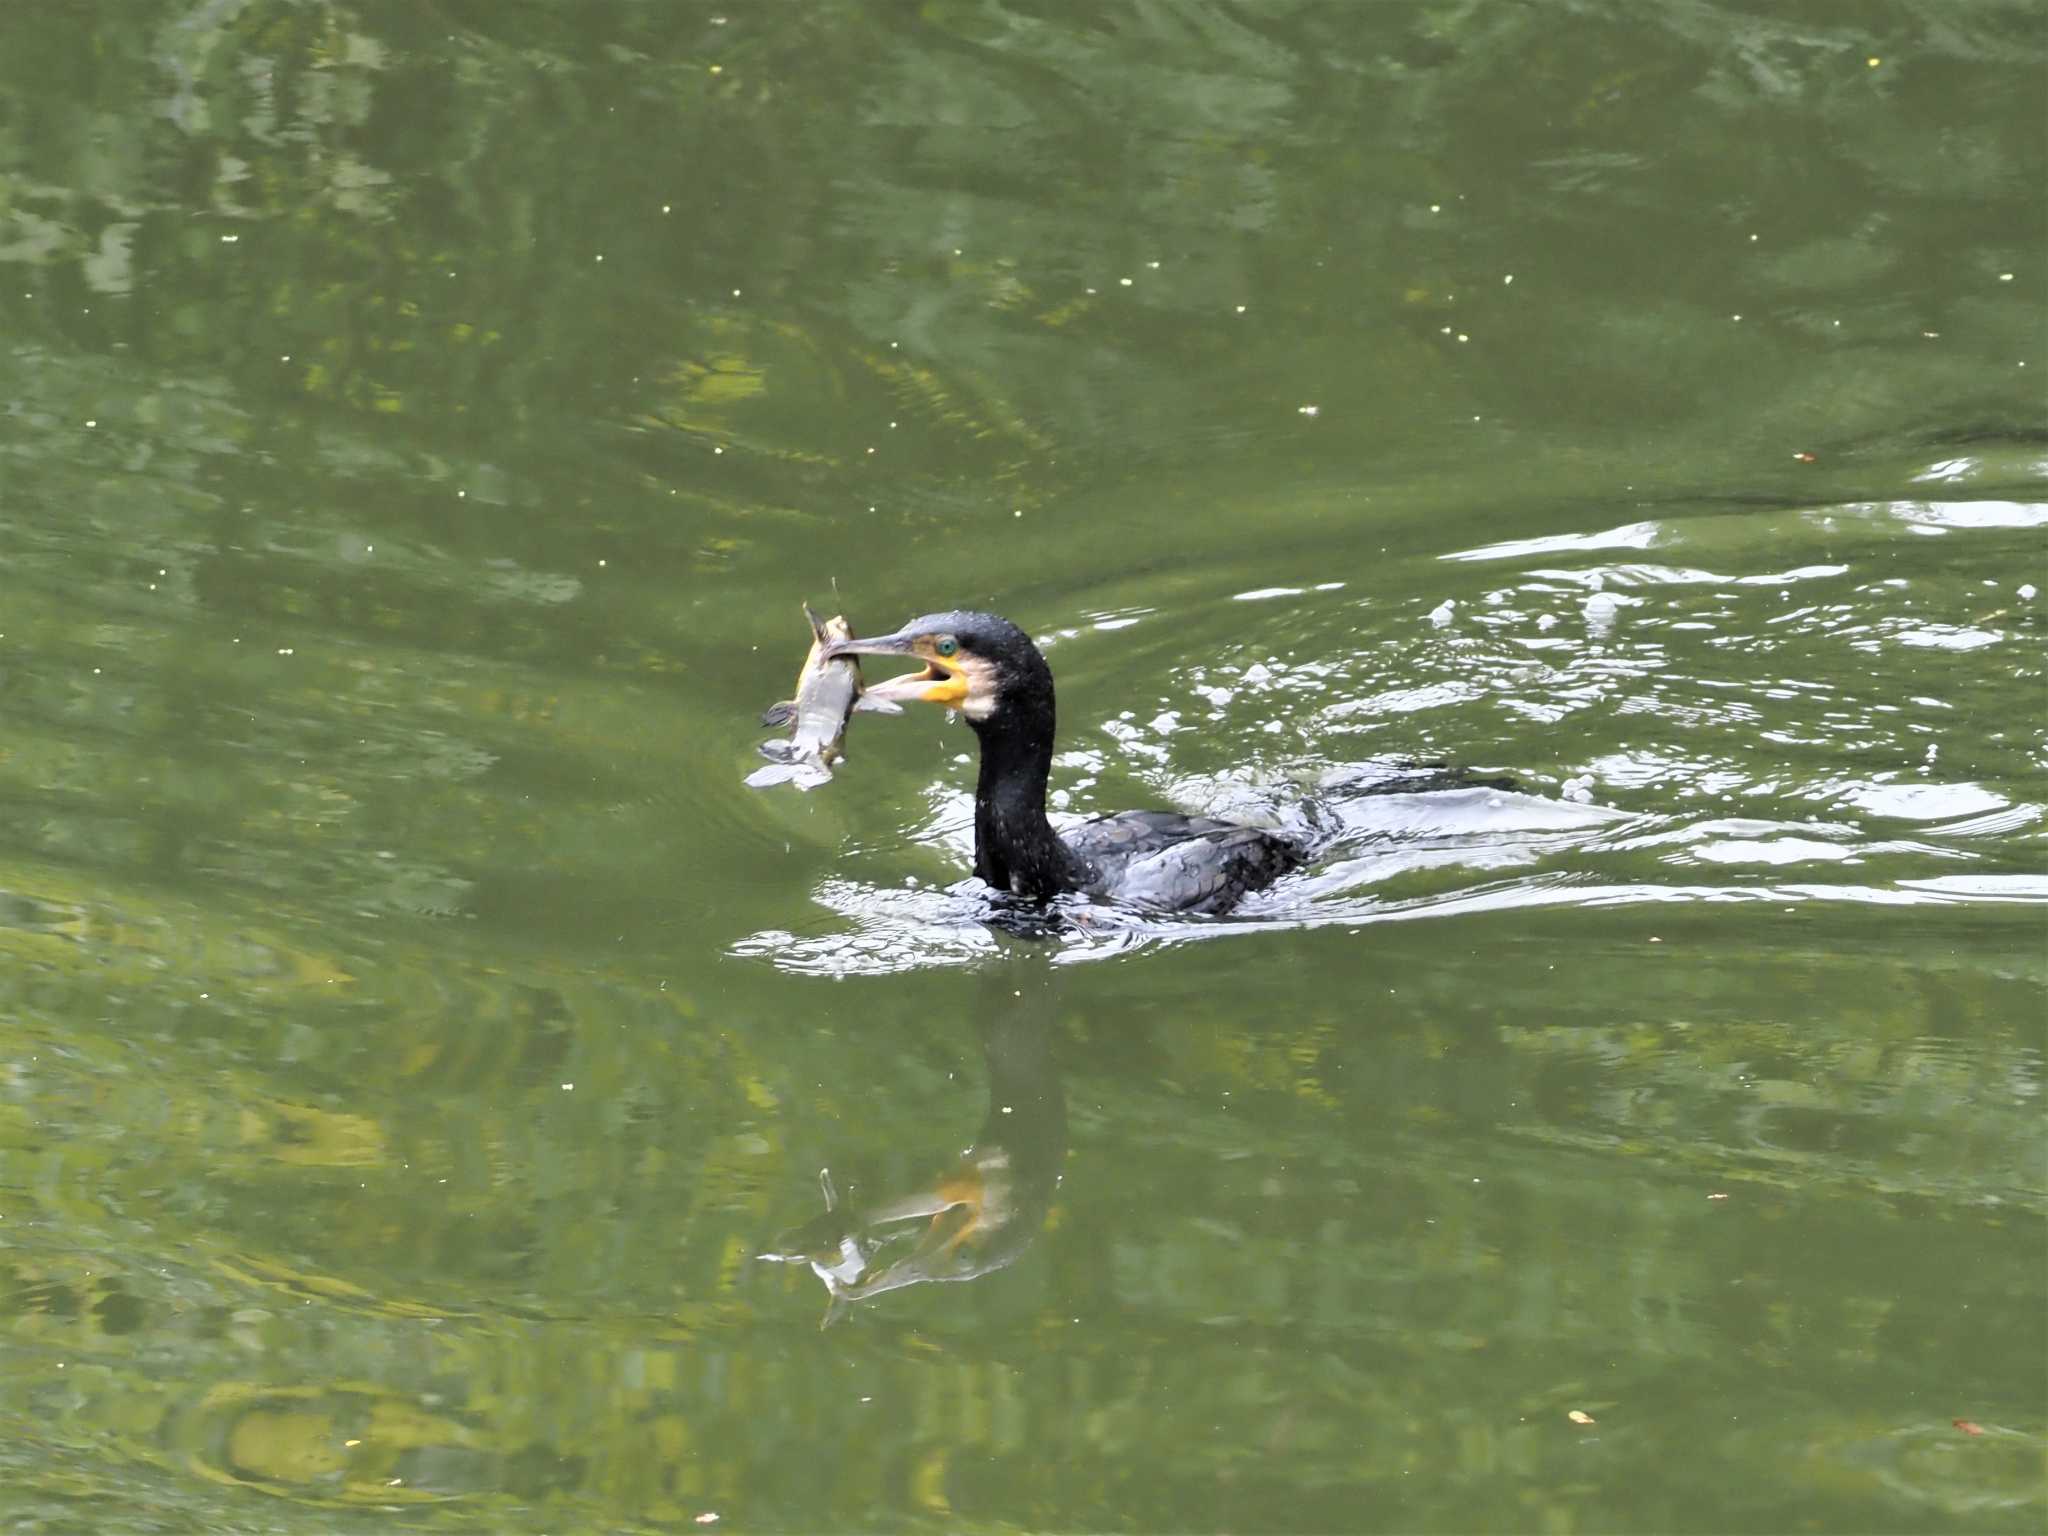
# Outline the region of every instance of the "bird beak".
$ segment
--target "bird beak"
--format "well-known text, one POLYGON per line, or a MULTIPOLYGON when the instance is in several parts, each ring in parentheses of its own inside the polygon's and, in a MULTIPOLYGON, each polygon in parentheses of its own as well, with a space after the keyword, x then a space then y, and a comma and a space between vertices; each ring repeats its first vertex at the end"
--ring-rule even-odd
POLYGON ((866 639, 852 638, 833 642, 823 650, 822 660, 859 656, 905 657, 924 662, 924 669, 868 685, 865 691, 867 699, 893 702, 916 700, 960 709, 968 694, 968 681, 962 669, 934 655, 929 651, 929 637, 921 633, 900 631, 890 635, 866 639))

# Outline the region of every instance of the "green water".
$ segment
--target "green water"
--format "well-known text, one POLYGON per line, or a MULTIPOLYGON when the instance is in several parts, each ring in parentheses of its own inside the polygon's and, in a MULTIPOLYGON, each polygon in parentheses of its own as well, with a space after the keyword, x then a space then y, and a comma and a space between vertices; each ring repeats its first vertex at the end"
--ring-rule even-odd
POLYGON ((2048 1441, 2048 1140, 2043 1133, 2048 667, 2048 12, 2002 4, 741 4, 130 3, 13 9, 0 48, 0 1528, 25 1532, 831 1530, 2038 1530, 2048 1441), (740 784, 803 649, 802 597, 876 631, 937 607, 992 607, 1038 634, 1060 681, 1062 810, 1154 804, 1281 820, 1315 799, 1346 833, 1318 866, 1216 923, 1089 919, 1039 943, 993 933, 968 889, 972 734, 933 711, 856 721, 838 778, 809 795, 740 784), (1511 774, 1520 790, 1358 798, 1360 767, 1405 757, 1511 774), (834 1310, 818 1273, 764 1251, 892 1281, 834 1310))

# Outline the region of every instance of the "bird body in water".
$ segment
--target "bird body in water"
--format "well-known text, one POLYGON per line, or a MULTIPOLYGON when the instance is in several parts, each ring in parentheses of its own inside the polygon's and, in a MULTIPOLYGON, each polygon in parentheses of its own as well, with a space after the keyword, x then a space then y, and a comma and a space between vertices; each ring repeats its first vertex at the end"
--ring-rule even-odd
POLYGON ((1053 676, 1038 648, 1019 627, 993 614, 955 610, 917 618, 889 636, 838 641, 825 649, 824 656, 894 656, 922 660, 924 670, 868 686, 869 699, 926 701, 957 709, 978 734, 981 755, 975 802, 975 874, 990 887, 1037 902, 1071 892, 1162 911, 1217 914, 1306 860, 1307 851, 1299 842, 1256 827, 1163 811, 1132 811, 1095 818, 1060 833, 1045 814, 1056 724, 1053 676))

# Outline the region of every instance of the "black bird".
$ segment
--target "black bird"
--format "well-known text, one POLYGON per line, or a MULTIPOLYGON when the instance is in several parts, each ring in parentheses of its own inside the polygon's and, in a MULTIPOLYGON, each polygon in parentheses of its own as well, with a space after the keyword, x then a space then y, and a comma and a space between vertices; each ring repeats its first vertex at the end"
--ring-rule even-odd
POLYGON ((1040 651, 1019 627, 993 614, 957 611, 919 617, 888 636, 834 642, 823 656, 909 656, 927 663, 924 670, 868 686, 868 699, 921 700, 957 709, 980 737, 980 767, 976 793, 975 872, 989 887, 1039 902, 1070 891, 1160 911, 1216 914, 1305 861, 1307 850, 1298 842, 1260 828, 1163 811, 1131 811, 1095 818, 1060 835, 1050 824, 1045 810, 1055 728, 1054 679, 1040 651))

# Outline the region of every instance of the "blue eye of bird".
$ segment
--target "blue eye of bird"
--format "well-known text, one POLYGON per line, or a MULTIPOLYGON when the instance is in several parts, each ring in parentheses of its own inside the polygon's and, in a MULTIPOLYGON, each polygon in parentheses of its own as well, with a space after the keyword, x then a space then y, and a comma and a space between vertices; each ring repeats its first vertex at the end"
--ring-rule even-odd
POLYGON ((958 643, 953 637, 947 636, 939 638, 935 643, 934 648, 938 655, 945 657, 952 657, 958 651, 958 643))

